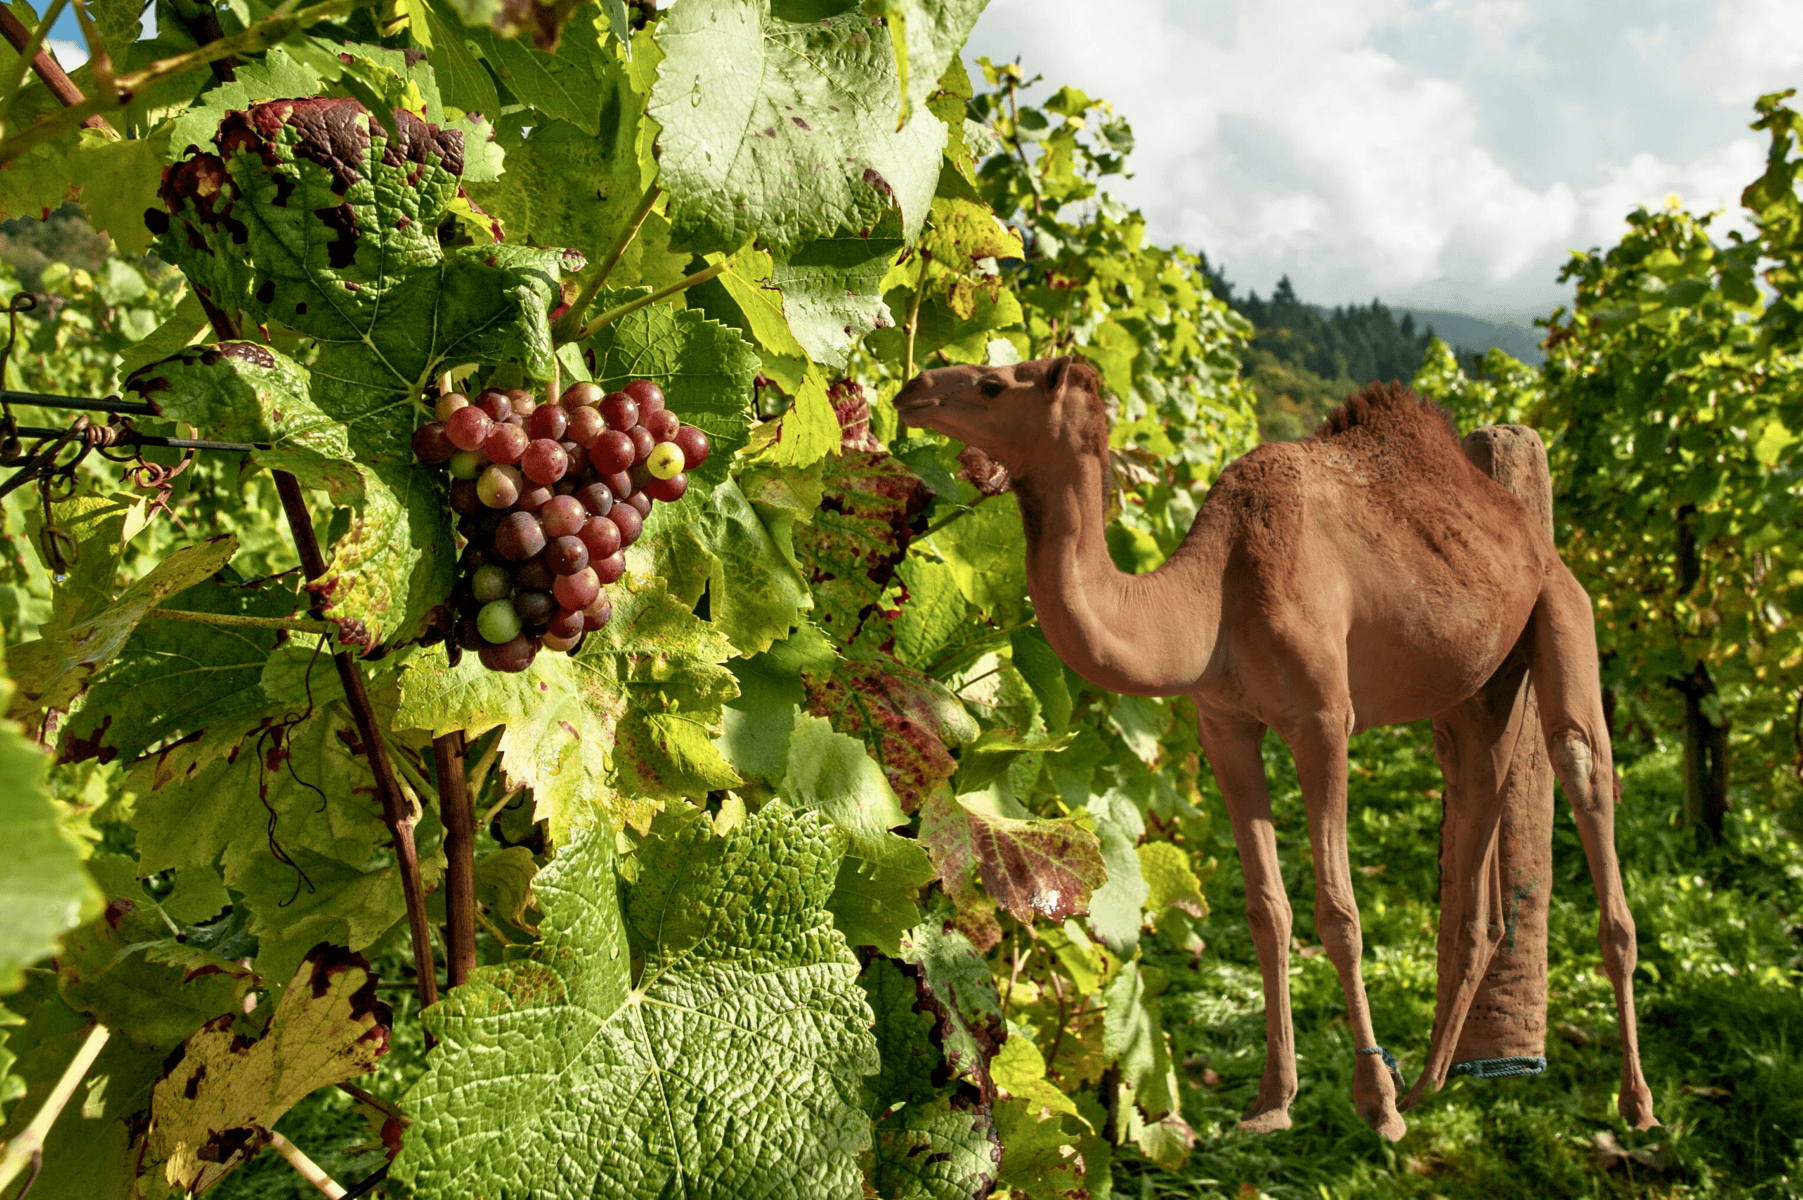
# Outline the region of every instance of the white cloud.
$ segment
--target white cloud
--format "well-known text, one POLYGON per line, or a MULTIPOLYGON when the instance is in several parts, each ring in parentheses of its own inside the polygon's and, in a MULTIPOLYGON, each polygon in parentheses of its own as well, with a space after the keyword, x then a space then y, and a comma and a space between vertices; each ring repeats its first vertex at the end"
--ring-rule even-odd
POLYGON ((46 38, 45 43, 61 67, 67 72, 73 71, 87 62, 88 53, 84 43, 76 41, 67 41, 55 38, 46 38))
POLYGON ((1117 193, 1146 212, 1155 236, 1207 252, 1239 286, 1266 292, 1286 272, 1304 297, 1330 304, 1370 300, 1502 316, 1546 310, 1564 297, 1555 277, 1570 248, 1614 243, 1627 211, 1676 191, 1694 210, 1729 207, 1758 172, 1764 151, 1745 131, 1751 99, 1782 73, 1803 67, 1803 5, 1772 0, 1732 0, 1707 16, 1686 5, 1608 3, 1580 13, 1549 0, 1411 3, 1406 0, 1118 0, 1101 20, 1093 0, 993 0, 972 41, 971 53, 1014 58, 1055 86, 1068 82, 1112 101, 1136 129, 1135 179, 1116 184, 1117 193))

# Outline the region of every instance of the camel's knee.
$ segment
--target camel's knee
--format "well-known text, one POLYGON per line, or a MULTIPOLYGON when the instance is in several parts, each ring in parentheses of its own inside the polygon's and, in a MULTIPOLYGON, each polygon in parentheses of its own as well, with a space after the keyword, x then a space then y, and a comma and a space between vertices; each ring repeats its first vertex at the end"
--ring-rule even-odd
POLYGON ((1280 893, 1276 894, 1248 892, 1246 907, 1247 921, 1256 945, 1265 935, 1273 938, 1278 946, 1287 948, 1291 934, 1293 916, 1287 897, 1280 893))
POLYGON ((1359 913, 1354 902, 1329 897, 1324 893, 1318 898, 1314 913, 1316 934, 1330 960, 1338 966, 1357 960, 1362 953, 1362 931, 1359 913))
POLYGON ((1601 778, 1600 756, 1583 733, 1575 729, 1568 729, 1550 736, 1548 747, 1552 765, 1574 809, 1581 813, 1603 812, 1617 798, 1613 778, 1606 781, 1601 778))
POLYGON ((1614 915, 1606 914, 1599 924, 1599 941, 1607 973, 1614 979, 1627 978, 1637 965, 1637 933, 1633 918, 1624 910, 1614 915))

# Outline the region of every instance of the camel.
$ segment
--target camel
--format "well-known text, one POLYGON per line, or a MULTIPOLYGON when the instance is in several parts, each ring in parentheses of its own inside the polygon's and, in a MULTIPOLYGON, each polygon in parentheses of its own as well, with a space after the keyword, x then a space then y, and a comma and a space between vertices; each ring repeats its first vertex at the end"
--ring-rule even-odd
MULTIPOLYGON (((999 367, 955 366, 921 372, 895 398, 901 418, 983 450, 1009 472, 1022 516, 1029 590, 1042 631, 1064 662, 1090 682, 1121 694, 1192 697, 1202 745, 1225 801, 1245 877, 1247 913, 1263 976, 1268 1055, 1257 1098, 1239 1125, 1251 1133, 1288 1128, 1297 1082, 1287 980, 1292 914, 1281 878, 1260 745, 1267 728, 1279 733, 1296 761, 1315 860, 1317 936, 1342 981, 1355 1048, 1353 1099, 1362 1119, 1392 1141, 1406 1132, 1388 1055, 1377 1045, 1361 975, 1362 934, 1347 858, 1348 738, 1367 728, 1470 712, 1531 673, 1546 748, 1579 827, 1600 908, 1599 936, 1605 970, 1613 985, 1624 1054, 1619 1112, 1637 1130, 1657 1124, 1638 1058, 1632 987, 1637 945, 1614 850, 1612 805, 1619 799, 1603 712, 1591 602, 1523 502, 1465 458, 1449 415, 1398 386, 1372 386, 1347 401, 1309 440, 1261 445, 1227 467, 1209 492, 1187 537, 1164 564, 1144 576, 1120 573, 1106 551, 1107 417, 1092 368, 1068 356, 999 367)), ((1497 907, 1476 870, 1458 881, 1457 939, 1442 951, 1441 1013, 1422 1073, 1400 1106, 1404 1111, 1444 1083, 1471 998, 1503 933, 1497 907)), ((1489 753, 1462 753, 1452 799, 1498 794, 1514 747, 1491 745, 1489 753)), ((1493 837, 1494 820, 1462 820, 1457 837, 1493 837)), ((1460 846, 1448 861, 1471 864, 1483 856, 1460 846)), ((1506 723, 1464 720, 1465 730, 1497 729, 1506 723)))

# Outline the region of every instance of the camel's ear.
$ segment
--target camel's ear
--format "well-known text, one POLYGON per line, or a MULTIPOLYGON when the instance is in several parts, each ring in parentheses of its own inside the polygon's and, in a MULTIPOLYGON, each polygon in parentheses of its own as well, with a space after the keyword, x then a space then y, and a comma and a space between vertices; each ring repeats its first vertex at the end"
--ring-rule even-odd
POLYGON ((1048 398, 1058 395, 1065 387, 1075 387, 1095 393, 1097 385, 1097 377, 1094 369, 1077 357, 1068 355, 1054 359, 1045 379, 1044 392, 1048 398))
POLYGON ((1056 395, 1063 386, 1067 372, 1074 361, 1072 357, 1067 355, 1053 359, 1047 372, 1043 390, 1048 398, 1056 395))

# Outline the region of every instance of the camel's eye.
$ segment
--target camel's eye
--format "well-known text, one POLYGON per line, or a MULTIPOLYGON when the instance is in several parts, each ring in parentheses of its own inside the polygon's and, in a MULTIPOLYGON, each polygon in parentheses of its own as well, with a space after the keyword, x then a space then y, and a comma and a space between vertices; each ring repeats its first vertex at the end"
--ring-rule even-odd
POLYGON ((1001 381, 996 379, 987 379, 978 385, 978 390, 986 397, 993 398, 999 395, 1006 389, 1006 385, 1001 381))

